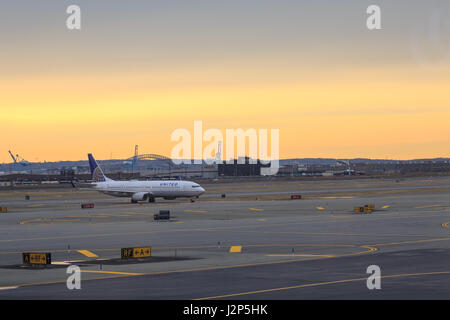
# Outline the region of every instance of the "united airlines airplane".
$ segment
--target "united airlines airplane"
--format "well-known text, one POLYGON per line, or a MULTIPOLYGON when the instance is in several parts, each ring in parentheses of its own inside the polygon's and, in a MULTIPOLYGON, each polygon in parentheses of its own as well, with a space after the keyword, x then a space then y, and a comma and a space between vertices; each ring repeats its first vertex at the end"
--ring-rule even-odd
POLYGON ((173 181, 169 180, 155 181, 116 181, 106 177, 97 162, 91 154, 88 154, 89 163, 91 172, 94 189, 105 194, 118 197, 130 197, 132 203, 136 203, 139 201, 145 201, 154 202, 156 197, 161 197, 167 200, 172 200, 178 198, 185 197, 189 198, 198 197, 206 191, 199 184, 188 181, 173 181))

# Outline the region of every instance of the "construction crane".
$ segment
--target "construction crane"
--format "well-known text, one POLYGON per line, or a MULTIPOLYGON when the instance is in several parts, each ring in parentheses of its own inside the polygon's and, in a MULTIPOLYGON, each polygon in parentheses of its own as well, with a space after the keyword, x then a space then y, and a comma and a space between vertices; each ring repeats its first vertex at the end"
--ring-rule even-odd
POLYGON ((27 161, 21 157, 17 154, 14 156, 12 152, 10 150, 8 151, 10 155, 14 162, 14 166, 19 165, 23 166, 27 166, 31 164, 31 163, 27 161))

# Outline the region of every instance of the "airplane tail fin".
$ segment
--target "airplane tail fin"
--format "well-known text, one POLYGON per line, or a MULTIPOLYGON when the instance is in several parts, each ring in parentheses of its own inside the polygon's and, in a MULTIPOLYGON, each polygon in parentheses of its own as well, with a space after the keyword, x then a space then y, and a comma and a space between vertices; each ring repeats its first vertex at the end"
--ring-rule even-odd
POLYGON ((100 167, 97 162, 92 155, 93 154, 88 154, 89 164, 91 172, 91 177, 93 182, 100 182, 111 181, 111 179, 107 178, 100 167))

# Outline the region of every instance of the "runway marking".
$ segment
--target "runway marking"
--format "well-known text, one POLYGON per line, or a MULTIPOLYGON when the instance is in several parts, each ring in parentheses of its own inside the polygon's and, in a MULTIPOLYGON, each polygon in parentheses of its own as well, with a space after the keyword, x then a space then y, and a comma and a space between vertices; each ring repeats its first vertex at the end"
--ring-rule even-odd
POLYGON ((229 252, 232 253, 241 253, 242 249, 242 246, 231 246, 229 252))
POLYGON ((127 217, 131 215, 134 215, 134 213, 130 213, 114 214, 102 213, 104 214, 100 214, 96 215, 96 214, 90 216, 86 216, 86 218, 97 218, 101 216, 102 218, 105 217, 127 217))
MULTIPOLYGON (((34 238, 5 239, 1 239, 0 242, 9 242, 28 241, 45 240, 86 238, 108 237, 106 236, 115 237, 123 235, 153 234, 162 233, 199 231, 202 232, 224 232, 228 231, 237 232, 265 232, 263 231, 240 231, 235 229, 262 227, 263 225, 260 224, 256 225, 248 225, 232 227, 197 228, 187 229, 160 230, 124 233, 111 233, 79 235, 79 236, 44 237, 34 238)), ((283 223, 264 225, 264 227, 283 226, 289 225, 288 226, 300 224, 304 225, 309 223, 313 224, 320 223, 324 223, 324 221, 307 221, 305 222, 283 223)), ((393 235, 402 236, 431 237, 428 235, 415 235, 393 234, 371 234, 377 236, 393 235)), ((311 234, 324 235, 328 234, 335 235, 338 233, 318 233, 298 232, 294 232, 298 234, 311 234)), ((346 222, 348 221, 337 220, 335 221, 327 221, 327 223, 333 223, 346 222)), ((372 235, 370 234, 348 234, 340 233, 337 235, 372 235)), ((392 217, 392 219, 406 218, 408 217, 392 217)))
MULTIPOLYGON (((287 234, 310 235, 318 235, 325 236, 329 235, 348 236, 370 236, 383 237, 387 236, 410 237, 430 237, 432 236, 422 235, 416 235, 394 234, 368 234, 346 233, 335 233, 327 232, 323 233, 317 232, 304 232, 298 231, 300 232, 292 231, 272 231, 250 230, 232 230, 232 232, 239 233, 247 233, 270 234, 287 234)), ((438 238, 440 239, 444 239, 446 240, 448 238, 438 238)))
MULTIPOLYGON (((229 231, 234 232, 256 232, 269 233, 265 231, 239 230, 235 229, 250 228, 265 226, 271 227, 272 226, 280 226, 313 223, 323 223, 323 221, 305 221, 307 222, 285 224, 285 223, 264 225, 260 224, 256 225, 251 225, 232 227, 226 227, 208 228, 204 229, 200 228, 186 229, 163 230, 149 231, 136 232, 126 233, 111 233, 87 235, 72 236, 50 237, 32 238, 10 239, 1 239, 0 242, 7 242, 30 241, 43 240, 66 239, 86 238, 107 237, 107 236, 114 237, 131 234, 135 235, 142 234, 155 234, 159 233, 182 232, 198 231, 203 232, 214 232, 221 231, 225 232, 229 231)), ((428 235, 415 235, 393 234, 348 234, 340 233, 337 235, 344 235, 348 236, 359 235, 367 235, 380 236, 393 235, 405 237, 405 236, 426 237, 432 237, 428 235)), ((338 233, 319 233, 297 232, 291 232, 289 233, 304 234, 311 234, 324 235, 328 234, 332 235, 336 235, 338 233)), ((330 223, 346 222, 348 221, 337 220, 335 221, 327 221, 330 223)), ((392 217, 395 218, 404 218, 402 217, 392 217)))
POLYGON ((273 257, 287 257, 291 256, 298 257, 326 257, 330 258, 335 256, 334 255, 330 255, 312 254, 266 254, 266 256, 273 257))
MULTIPOLYGON (((80 270, 83 272, 100 273, 113 274, 113 276, 88 279, 84 279, 83 281, 94 280, 101 280, 119 278, 131 276, 146 276, 161 275, 177 273, 183 273, 203 271, 219 270, 236 268, 249 267, 278 264, 289 263, 313 260, 318 259, 326 259, 328 258, 317 257, 310 257, 306 258, 272 261, 251 263, 245 264, 231 265, 208 267, 204 267, 188 269, 174 270, 164 271, 149 273, 131 273, 121 272, 121 273, 110 271, 80 270)), ((365 245, 359 247, 364 248, 370 250, 367 250, 349 254, 336 255, 327 259, 365 254, 372 252, 378 249, 370 246, 365 245)), ((66 283, 66 279, 62 281, 45 282, 37 283, 32 283, 18 284, 17 287, 37 286, 42 285, 57 284, 66 283)), ((339 245, 342 246, 355 246, 353 245, 339 245)), ((258 244, 253 246, 259 246, 258 244)))
POLYGON ((8 287, 0 287, 0 290, 7 290, 16 289, 19 287, 17 286, 10 286, 8 287))
POLYGON ((155 213, 151 212, 127 212, 128 215, 152 215, 155 213))
POLYGON ((373 246, 381 246, 398 245, 406 244, 423 243, 428 242, 445 241, 449 241, 450 239, 450 238, 438 238, 434 239, 416 240, 410 241, 396 242, 386 243, 374 244, 373 246))
MULTIPOLYGON (((292 286, 275 288, 259 290, 251 291, 247 292, 235 293, 209 297, 200 298, 192 299, 195 300, 200 300, 219 299, 247 295, 264 293, 271 292, 288 290, 301 288, 321 286, 328 285, 336 284, 353 282, 362 281, 367 281, 367 277, 363 277, 361 278, 357 278, 340 280, 323 282, 305 284, 292 286)), ((414 273, 410 274, 397 274, 382 276, 379 278, 387 278, 408 277, 434 275, 450 274, 450 271, 443 271, 441 272, 414 273)))
POLYGON ((335 215, 332 215, 328 217, 331 218, 351 218, 354 216, 350 215, 346 216, 335 215))
POLYGON ((443 207, 443 205, 425 205, 421 206, 418 206, 412 207, 417 209, 426 208, 441 207, 443 207))
POLYGON ((206 213, 209 211, 203 210, 184 210, 184 212, 200 213, 206 213))
POLYGON ((71 263, 67 262, 63 261, 64 262, 58 261, 52 261, 51 264, 54 265, 68 265, 71 263))
MULTIPOLYGON (((217 245, 211 245, 207 246, 178 246, 156 247, 152 247, 152 250, 158 250, 179 249, 202 249, 217 248, 217 245)), ((28 251, 31 252, 40 252, 44 251, 52 253, 64 252, 63 253, 67 252, 67 249, 57 249, 55 250, 42 250, 28 251)), ((97 248, 95 249, 90 249, 93 251, 120 251, 121 248, 97 248)), ((0 254, 20 254, 24 251, 0 251, 0 254)), ((246 245, 249 246, 258 246, 256 245, 246 245)), ((98 260, 103 260, 101 259, 95 259, 98 260)), ((301 245, 296 245, 299 246, 303 246, 301 245)), ((293 245, 289 245, 287 246, 291 246, 293 245)))
POLYGON ((264 211, 264 209, 254 208, 249 208, 249 210, 254 211, 264 211))
POLYGON ((422 211, 418 213, 410 213, 410 215, 418 215, 422 214, 437 213, 450 213, 450 211, 448 210, 429 210, 427 211, 422 211))
POLYGON ((316 209, 321 211, 324 210, 326 209, 320 206, 317 206, 316 209))
POLYGON ((386 206, 382 206, 381 209, 385 209, 390 208, 390 205, 384 205, 386 206))
POLYGON ((352 199, 355 197, 351 196, 329 196, 325 197, 318 197, 318 199, 352 199))
POLYGON ((83 260, 73 260, 69 261, 52 261, 51 264, 54 265, 68 265, 80 262, 86 262, 83 260))
MULTIPOLYGON (((352 248, 357 247, 357 245, 345 244, 250 244, 245 247, 343 247, 352 248)), ((217 245, 207 245, 205 246, 174 246, 156 247, 152 247, 152 250, 156 251, 159 250, 185 249, 206 249, 217 248, 217 245)), ((52 253, 66 253, 68 249, 57 249, 55 250, 40 250, 28 251, 31 252, 40 252, 44 251, 52 253)), ((90 249, 90 251, 120 251, 121 248, 96 248, 94 249, 90 249)), ((24 251, 0 251, 0 254, 20 254, 24 251)), ((51 264, 57 263, 61 263, 82 262, 85 260, 73 260, 69 261, 57 262, 56 261, 51 264)), ((96 261, 103 260, 108 260, 106 257, 101 259, 96 259, 96 261)))
POLYGON ((122 214, 98 213, 90 215, 88 214, 84 216, 69 216, 57 217, 41 218, 22 221, 18 223, 22 225, 30 224, 37 225, 60 224, 65 224, 63 222, 72 222, 84 220, 87 221, 87 220, 91 221, 93 219, 99 219, 113 217, 128 217, 134 215, 151 215, 152 213, 127 212, 122 214), (34 223, 36 222, 42 222, 40 223, 34 223))
MULTIPOLYGON (((201 228, 184 229, 164 230, 147 231, 135 232, 90 234, 74 236, 66 236, 46 237, 30 238, 8 239, 1 239, 0 242, 9 242, 28 241, 45 240, 66 239, 87 238, 108 237, 106 236, 115 237, 125 235, 152 234, 163 233, 196 231, 207 232, 228 231, 239 232, 235 229, 260 227, 286 226, 310 224, 317 224, 324 223, 324 221, 318 221, 314 220, 312 221, 281 223, 274 223, 267 225, 258 224, 248 225, 243 225, 232 227, 223 227, 201 228)), ((398 215, 387 218, 377 219, 371 218, 371 221, 383 221, 397 219, 409 219, 410 215, 398 215)), ((397 235, 400 236, 433 237, 429 235, 404 235, 397 235)), ((347 220, 338 220, 334 221, 327 221, 327 223, 338 223, 347 222, 347 220)), ((384 236, 382 233, 377 236, 384 236)), ((315 234, 313 233, 304 233, 307 234, 315 234)), ((416 215, 422 214, 421 212, 416 215)), ((444 213, 443 211, 438 213, 444 213)))
POLYGON ((259 221, 264 222, 268 220, 266 219, 257 219, 257 221, 259 221))
POLYGON ((29 222, 40 221, 43 219, 39 218, 37 219, 35 219, 24 221, 19 222, 19 224, 24 225, 24 224, 28 224, 29 222))
POLYGON ((99 256, 90 251, 86 250, 78 250, 76 251, 86 256, 87 257, 97 257, 99 256))
POLYGON ((143 273, 134 273, 124 272, 106 271, 88 270, 80 270, 80 272, 89 273, 94 273, 109 274, 126 275, 131 276, 135 276, 146 275, 143 273))
POLYGON ((28 220, 19 222, 19 224, 24 225, 26 225, 36 221, 36 222, 41 221, 43 222, 41 223, 32 223, 35 225, 39 225, 58 224, 72 224, 76 221, 82 221, 79 219, 65 219, 71 217, 62 217, 60 218, 41 218, 28 220))

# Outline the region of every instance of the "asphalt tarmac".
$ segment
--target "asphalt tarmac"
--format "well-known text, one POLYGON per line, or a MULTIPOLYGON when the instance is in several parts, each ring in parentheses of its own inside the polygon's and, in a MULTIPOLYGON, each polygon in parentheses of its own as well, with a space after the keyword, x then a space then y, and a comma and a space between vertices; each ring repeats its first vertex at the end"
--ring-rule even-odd
POLYGON ((90 191, 62 190, 0 191, 0 206, 8 206, 8 213, 0 214, 0 299, 450 299, 450 184, 448 178, 417 178, 403 180, 369 179, 356 181, 269 182, 265 185, 249 183, 205 186, 209 192, 195 202, 179 199, 173 201, 159 200, 155 203, 130 204, 126 199, 112 198, 90 191), (22 267, 22 252, 49 252, 52 256, 52 265, 39 268, 22 267), (120 260, 120 248, 152 246, 152 258, 120 260), (68 290, 66 283, 68 276, 66 269, 71 264, 81 268, 81 290, 68 290), (379 266, 381 289, 368 289, 368 266, 379 266), (353 213, 353 207, 374 204, 377 210, 369 214, 353 213), (153 215, 161 210, 171 210, 171 221, 154 221, 153 215), (276 197, 291 193, 310 195, 299 201, 276 197), (95 203, 94 209, 81 209, 81 203, 95 203), (24 194, 31 194, 31 201, 24 200, 24 194), (226 192, 227 198, 219 197, 226 192))

